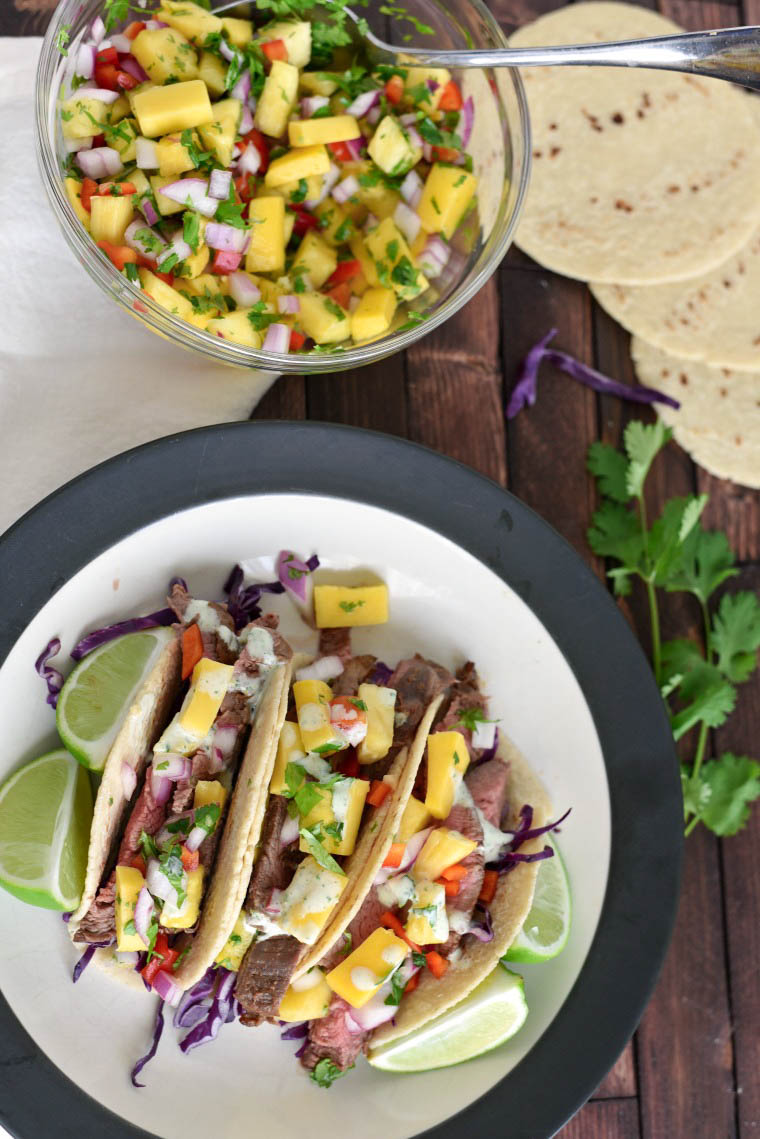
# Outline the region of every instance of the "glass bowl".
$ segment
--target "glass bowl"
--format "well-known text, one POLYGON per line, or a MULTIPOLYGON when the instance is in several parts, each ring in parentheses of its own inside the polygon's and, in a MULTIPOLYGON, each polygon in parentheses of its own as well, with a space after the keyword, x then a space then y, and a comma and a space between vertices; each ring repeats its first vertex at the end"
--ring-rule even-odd
MULTIPOLYGON (((357 346, 303 353, 283 354, 249 348, 199 330, 165 310, 122 275, 92 241, 74 213, 65 192, 62 170, 66 157, 57 104, 62 81, 69 81, 75 47, 85 36, 94 18, 102 11, 102 0, 62 0, 52 17, 43 42, 36 80, 36 141, 38 160, 47 194, 66 241, 91 277, 127 312, 155 332, 218 363, 271 372, 304 374, 330 372, 369 364, 409 347, 465 305, 495 271, 512 240, 529 180, 530 132, 526 99, 519 75, 514 69, 463 70, 456 77, 475 102, 474 126, 469 148, 479 180, 479 210, 474 224, 464 224, 453 240, 454 251, 448 269, 421 298, 418 311, 426 318, 409 328, 392 330, 377 340, 357 346), (63 30, 69 33, 69 55, 63 58, 56 44, 63 30)), ((404 0, 408 14, 434 29, 434 38, 369 11, 370 24, 378 35, 404 45, 444 48, 498 48, 507 46, 505 36, 481 0, 404 0)), ((407 317, 401 314, 395 323, 403 325, 407 317)), ((223 6, 215 0, 211 8, 223 6)))

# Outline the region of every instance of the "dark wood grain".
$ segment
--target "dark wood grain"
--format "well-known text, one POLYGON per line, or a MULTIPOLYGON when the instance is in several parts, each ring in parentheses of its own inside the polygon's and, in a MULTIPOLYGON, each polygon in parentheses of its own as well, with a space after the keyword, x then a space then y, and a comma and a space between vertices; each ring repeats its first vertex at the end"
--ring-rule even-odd
POLYGON ((299 376, 282 377, 275 382, 256 407, 251 418, 262 419, 301 419, 306 418, 306 391, 304 378, 299 376))
POLYGON ((371 428, 403 436, 407 435, 406 395, 403 360, 390 363, 385 361, 357 371, 350 371, 309 379, 307 391, 308 418, 371 428))
POLYGON ((609 1099, 590 1102, 560 1133, 562 1139, 638 1139, 641 1135, 637 1101, 632 1099, 609 1099))
POLYGON ((592 1099, 617 1099, 637 1096, 637 1083, 635 1061, 635 1052, 633 1042, 630 1042, 593 1095, 592 1099))

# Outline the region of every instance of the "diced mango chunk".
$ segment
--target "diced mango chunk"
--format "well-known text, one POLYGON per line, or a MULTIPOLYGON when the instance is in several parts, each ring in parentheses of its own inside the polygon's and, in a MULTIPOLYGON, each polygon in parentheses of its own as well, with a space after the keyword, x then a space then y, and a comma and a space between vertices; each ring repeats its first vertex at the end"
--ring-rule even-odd
POLYGON ((287 788, 285 774, 288 764, 299 758, 304 758, 305 753, 298 723, 284 721, 278 742, 275 765, 269 790, 271 794, 282 794, 287 788))
POLYGON ((288 124, 288 133, 290 145, 294 147, 303 147, 345 141, 351 139, 361 138, 361 132, 357 121, 352 115, 337 115, 301 120, 291 120, 288 124))
POLYGON ((309 286, 313 289, 319 289, 337 268, 337 256, 334 249, 330 246, 313 230, 309 230, 304 236, 294 258, 291 274, 293 278, 304 277, 309 286))
POLYGON ((427 743, 427 791, 424 805, 436 819, 445 819, 451 811, 456 793, 469 764, 470 758, 466 742, 461 733, 456 731, 445 731, 429 735, 427 743))
POLYGON ((195 51, 183 34, 173 28, 143 29, 132 42, 132 53, 144 70, 156 84, 165 84, 170 78, 174 82, 195 79, 198 73, 197 58, 195 51))
POLYGON ((204 737, 209 731, 215 719, 225 695, 233 672, 233 666, 204 657, 196 664, 192 674, 191 687, 179 715, 179 722, 184 730, 197 736, 204 737))
POLYGON ((403 962, 410 951, 408 945, 389 929, 379 928, 372 932, 347 958, 327 974, 326 980, 330 988, 356 1009, 366 1004, 388 978, 403 962))
POLYGON ((67 197, 79 220, 88 232, 90 229, 90 214, 82 205, 81 200, 82 182, 68 176, 65 180, 65 186, 67 197))
POLYGON ((397 298, 393 290, 380 287, 370 287, 363 295, 351 318, 352 337, 357 341, 370 340, 382 335, 390 328, 397 305, 397 298))
POLYGON ((284 42, 287 53, 287 59, 293 66, 300 69, 306 67, 311 59, 311 23, 307 21, 283 20, 270 23, 261 28, 258 38, 260 43, 272 42, 279 39, 284 42))
POLYGON ((226 86, 227 64, 217 56, 207 51, 202 51, 200 58, 198 72, 198 76, 206 85, 211 95, 218 98, 226 92, 226 86))
POLYGON ((157 277, 147 269, 142 268, 138 271, 143 290, 168 311, 185 319, 193 315, 193 309, 191 303, 176 290, 157 277))
POLYGON ((293 691, 302 743, 305 751, 320 754, 327 754, 347 747, 346 743, 331 723, 329 703, 332 698, 332 691, 325 682, 317 680, 300 680, 293 683, 293 691))
POLYGON ((449 935, 449 928, 446 910, 445 886, 429 881, 424 881, 417 884, 405 928, 408 938, 422 945, 440 944, 446 941, 449 935))
POLYGON ((116 245, 123 245, 125 230, 132 220, 134 215, 133 206, 134 195, 115 197, 108 195, 94 195, 91 199, 90 229, 94 242, 104 240, 116 245))
POLYGON ((366 246, 374 260, 379 280, 386 287, 392 288, 401 299, 413 299, 428 287, 428 282, 420 270, 415 268, 409 246, 391 217, 383 220, 377 228, 368 234, 365 240, 366 246))
POLYGON ((117 865, 115 871, 115 917, 117 941, 117 949, 121 952, 142 951, 146 950, 146 944, 137 932, 126 932, 127 923, 133 922, 138 895, 145 884, 145 879, 138 869, 129 866, 117 865))
POLYGON ((203 885, 205 870, 200 865, 196 870, 188 871, 186 875, 186 898, 176 914, 166 914, 167 905, 165 905, 161 915, 161 925, 171 929, 184 929, 192 927, 198 920, 203 891, 203 885))
POLYGON ((249 273, 266 272, 282 273, 285 265, 285 202, 281 196, 273 195, 269 197, 259 197, 252 199, 249 205, 249 219, 252 223, 250 244, 246 258, 246 268, 249 273))
POLYGON ((157 19, 169 24, 194 44, 202 46, 207 36, 222 32, 223 21, 211 12, 190 0, 162 0, 161 7, 157 13, 157 19))
POLYGON ((299 75, 298 68, 291 63, 276 59, 272 64, 257 105, 254 117, 254 124, 259 130, 273 138, 278 138, 285 133, 288 120, 297 98, 299 75))
POLYGON ((271 161, 264 178, 267 187, 275 187, 315 175, 327 174, 330 164, 328 152, 323 145, 305 147, 291 151, 271 161))
MULTIPOLYGON (((323 829, 320 840, 325 850, 330 854, 350 855, 354 850, 366 798, 370 788, 369 781, 356 778, 348 778, 340 780, 330 788, 316 788, 320 796, 320 800, 302 820, 301 827, 309 829, 321 823, 323 829), (337 823, 341 838, 337 838, 327 829, 337 823)), ((300 850, 307 854, 311 848, 304 838, 300 838, 300 850)))
POLYGON ((424 829, 430 822, 432 817, 425 804, 412 795, 408 800, 400 821, 397 837, 398 841, 405 842, 415 834, 424 829))
POLYGON ((389 619, 388 590, 385 584, 363 586, 346 586, 318 585, 314 587, 314 599, 317 628, 323 628, 384 624, 389 619))
POLYGON ((387 115, 380 121, 368 147, 368 152, 375 163, 388 175, 394 177, 407 173, 422 157, 422 149, 412 142, 407 132, 394 116, 387 115))
POLYGON ((319 1019, 326 1015, 332 996, 332 992, 325 979, 323 971, 315 966, 290 984, 281 1002, 277 1015, 279 1019, 288 1022, 299 1022, 319 1019))
POLYGON ((220 809, 224 806, 227 796, 227 791, 220 781, 216 780, 199 780, 196 784, 194 794, 194 808, 215 804, 219 805, 220 809))
POLYGON ((253 37, 253 26, 252 21, 243 18, 231 17, 226 16, 221 18, 222 28, 233 47, 245 48, 253 37))
POLYGON ((358 698, 365 703, 367 710, 367 734, 356 750, 359 763, 370 763, 385 757, 392 746, 395 726, 395 711, 396 691, 390 688, 363 682, 358 689, 358 698))
POLYGON ((461 168, 436 163, 431 169, 425 183, 417 211, 424 229, 431 233, 437 232, 450 239, 460 222, 464 213, 474 196, 477 186, 477 177, 461 168))
POLYGON ((196 127, 213 120, 213 113, 206 85, 199 79, 163 86, 152 87, 137 94, 133 100, 134 111, 144 137, 153 138, 173 132, 196 127))
POLYGON ((226 942, 215 959, 215 963, 220 965, 229 970, 237 972, 248 948, 253 939, 253 930, 247 930, 245 924, 245 913, 241 912, 226 942))
POLYGON ((256 349, 261 347, 262 339, 258 330, 254 329, 248 316, 251 309, 240 309, 234 312, 226 313, 209 322, 207 329, 211 334, 244 346, 256 349))
POLYGON ((64 138, 69 140, 87 138, 103 132, 109 121, 108 105, 99 100, 87 97, 85 93, 80 92, 72 96, 61 105, 62 134, 64 138))
POLYGON ((311 945, 315 943, 347 885, 348 881, 346 874, 333 872, 320 866, 312 856, 308 856, 299 865, 293 878, 281 897, 281 912, 278 923, 283 931, 305 944, 311 945))
POLYGON ((424 880, 435 881, 445 869, 459 862, 477 848, 477 842, 467 838, 459 832, 447 827, 438 827, 431 832, 415 862, 412 873, 416 881, 424 880))
POLYGON ((348 313, 333 299, 320 294, 307 292, 300 296, 300 307, 299 320, 304 333, 313 338, 317 344, 339 343, 350 335, 350 322, 348 313))
POLYGON ((203 145, 217 160, 225 168, 231 164, 237 131, 242 111, 242 104, 237 98, 228 98, 213 104, 213 119, 210 123, 202 124, 198 129, 203 145))
MULTIPOLYGON (((159 163, 159 175, 163 178, 175 177, 187 171, 194 169, 194 163, 188 149, 184 144, 179 133, 160 138, 156 144, 156 150, 159 163)), ((194 133, 191 141, 198 147, 198 138, 194 133)))

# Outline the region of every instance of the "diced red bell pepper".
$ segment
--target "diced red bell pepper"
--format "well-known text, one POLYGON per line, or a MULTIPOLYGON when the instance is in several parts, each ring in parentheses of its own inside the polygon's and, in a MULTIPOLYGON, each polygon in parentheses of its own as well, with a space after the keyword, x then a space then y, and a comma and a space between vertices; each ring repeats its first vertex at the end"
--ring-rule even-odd
POLYGON ((441 878, 447 881, 460 881, 468 874, 468 869, 461 863, 456 863, 442 871, 441 878))
POLYGON ((198 869, 199 863, 199 850, 192 851, 188 850, 186 846, 182 846, 180 853, 182 864, 185 871, 190 872, 198 869))
MULTIPOLYGON (((306 336, 302 333, 295 330, 291 330, 290 351, 297 351, 302 348, 306 341, 306 336)), ((358 760, 355 755, 353 759, 355 766, 355 770, 342 772, 355 778, 359 773, 359 767, 358 760)), ((344 763, 348 763, 347 759, 344 763)))
POLYGON ((151 986, 157 974, 162 971, 170 971, 179 955, 177 951, 169 947, 167 933, 159 932, 156 938, 154 949, 154 955, 141 971, 141 975, 151 986))
POLYGON ((255 195, 257 186, 255 176, 247 173, 243 173, 233 180, 238 199, 242 203, 247 203, 251 201, 255 195))
POLYGON ((296 207, 289 207, 296 215, 293 232, 299 237, 303 236, 308 230, 318 228, 319 223, 317 218, 306 210, 296 207))
POLYGON ((433 152, 435 157, 441 162, 454 163, 461 157, 461 152, 455 149, 439 146, 433 146, 433 152))
POLYGON ((345 310, 348 310, 351 294, 351 285, 347 282, 343 282, 326 291, 326 295, 345 310))
POLYGON ((386 911, 380 918, 380 924, 385 928, 391 929, 396 935, 407 943, 413 951, 420 952, 420 947, 408 937, 404 928, 400 920, 390 911, 386 911))
POLYGON ((98 191, 98 183, 89 177, 85 177, 82 182, 81 199, 81 203, 83 207, 87 212, 91 212, 91 199, 93 195, 97 195, 98 191))
POLYGON ((404 995, 407 995, 414 991, 419 985, 420 976, 419 971, 411 976, 404 989, 404 995))
POLYGON ((349 162, 354 161, 354 157, 346 142, 342 141, 338 142, 332 142, 327 144, 328 148, 336 159, 340 162, 349 162))
MULTIPOLYGON (((338 769, 342 775, 351 778, 356 778, 359 774, 359 764, 355 749, 351 748, 342 753, 342 757, 338 765, 338 769)), ((301 347, 307 338, 301 333, 291 330, 291 337, 290 346, 291 350, 296 350, 301 347)))
POLYGON ((444 974, 448 968, 449 964, 448 960, 436 951, 430 951, 425 954, 427 966, 430 971, 436 979, 440 979, 444 974))
POLYGON ((98 190, 98 196, 112 196, 116 197, 129 196, 137 193, 137 189, 132 182, 122 182, 116 183, 110 182, 100 183, 98 190))
POLYGON ((448 880, 442 877, 436 879, 436 883, 444 886, 446 898, 454 897, 459 893, 460 887, 460 882, 448 880))
POLYGON ((118 69, 115 64, 103 63, 104 64, 96 63, 94 74, 95 81, 100 88, 116 91, 118 87, 117 81, 118 69))
POLYGON ((105 240, 101 240, 96 243, 105 253, 119 271, 123 272, 125 264, 130 263, 137 264, 138 256, 135 251, 126 246, 117 246, 105 240))
POLYGON ((184 681, 190 676, 195 666, 201 659, 203 655, 203 644, 201 631, 197 623, 192 623, 182 634, 182 661, 181 677, 184 681))
POLYGON ((276 60, 287 62, 289 57, 287 47, 284 40, 280 38, 260 44, 262 51, 271 63, 276 60))
POLYGON ((242 137, 241 144, 244 150, 246 145, 250 143, 255 147, 259 154, 261 162, 258 173, 263 175, 266 171, 269 164, 269 147, 262 133, 257 128, 253 128, 242 137))
POLYGON ((385 83, 385 94, 389 102, 395 105, 400 103, 404 93, 404 81, 400 75, 394 75, 385 83))
POLYGON ((354 259, 339 262, 334 272, 327 280, 327 286, 331 288, 335 286, 352 280, 360 274, 361 270, 361 266, 359 261, 354 259))
POLYGON ((135 39, 140 32, 146 29, 146 23, 143 21, 134 21, 126 27, 124 34, 131 40, 135 39))
POLYGON ((457 111, 461 109, 463 105, 462 95, 459 86, 454 80, 450 80, 444 87, 437 104, 437 109, 444 111, 457 111))
POLYGON ((478 900, 486 904, 490 904, 494 897, 498 883, 499 875, 497 870, 485 870, 482 884, 478 900))
POLYGON ((212 272, 221 275, 225 275, 235 271, 239 268, 242 258, 242 254, 228 251, 216 250, 214 258, 211 267, 212 272))
POLYGON ((131 861, 130 865, 141 873, 144 877, 147 869, 146 862, 142 854, 136 854, 131 861))
POLYGON ((121 69, 117 71, 116 81, 117 87, 122 90, 131 90, 135 88, 139 85, 139 80, 129 73, 121 69))
POLYGON ((391 785, 381 780, 372 780, 370 790, 367 796, 366 802, 372 806, 379 807, 385 800, 387 796, 391 791, 391 785))
POLYGON ((138 253, 137 258, 137 262, 139 266, 148 269, 158 278, 171 287, 173 287, 175 278, 171 272, 164 273, 159 271, 154 260, 152 261, 143 255, 138 253))
POLYGON ((101 133, 93 137, 92 144, 92 148, 98 148, 102 147, 106 145, 105 135, 101 133))
POLYGON ((393 842, 389 848, 388 852, 382 865, 386 867, 396 868, 400 866, 403 858, 406 846, 405 842, 393 842))
POLYGON ((116 48, 112 46, 97 51, 96 58, 96 62, 98 65, 105 64, 116 64, 118 61, 118 52, 116 48))

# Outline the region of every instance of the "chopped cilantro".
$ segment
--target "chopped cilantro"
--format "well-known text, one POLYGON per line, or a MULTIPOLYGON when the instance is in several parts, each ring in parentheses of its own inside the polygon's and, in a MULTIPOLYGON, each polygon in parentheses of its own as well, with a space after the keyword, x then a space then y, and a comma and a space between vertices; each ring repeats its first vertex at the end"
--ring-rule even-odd
POLYGON ((194 825, 205 830, 207 835, 211 835, 216 828, 221 814, 221 809, 218 803, 210 803, 196 809, 194 813, 194 825))
POLYGON ((339 606, 344 612, 349 613, 362 606, 365 604, 365 600, 358 600, 354 601, 340 601, 339 606))
POLYGON ((307 180, 305 178, 301 178, 298 183, 297 189, 292 192, 290 196, 291 201, 295 203, 300 203, 305 200, 308 190, 307 180))
POLYGON ((476 725, 480 723, 487 723, 491 722, 483 710, 478 706, 473 706, 462 709, 457 722, 471 732, 475 731, 476 725))
MULTIPOLYGON (((346 314, 344 309, 330 297, 324 297, 324 305, 328 312, 339 320, 345 319, 346 314)), ((363 602, 353 604, 363 604, 363 602)))
POLYGON ((391 280, 402 287, 417 287, 419 273, 413 266, 408 257, 402 256, 394 267, 391 273, 391 280))
POLYGON ((63 25, 56 36, 55 45, 60 54, 64 57, 68 56, 68 45, 70 41, 70 25, 63 25))
POLYGON ((243 217, 243 212, 246 207, 244 203, 238 203, 235 198, 234 185, 231 184, 227 201, 220 201, 213 219, 218 222, 227 224, 239 229, 243 229, 247 228, 247 224, 243 217))
POLYGON ((198 252, 200 237, 200 220, 198 215, 190 211, 186 211, 183 220, 183 238, 190 247, 194 254, 198 252))
POLYGON ((404 977, 401 970, 397 969, 391 977, 391 990, 384 1002, 387 1005, 398 1006, 404 993, 406 987, 407 981, 404 977))
POLYGON ((431 198, 431 203, 436 213, 440 215, 442 211, 435 197, 433 195, 431 198))
POLYGON ((399 241, 395 239, 386 244, 386 253, 390 261, 393 262, 397 261, 399 250, 399 241))
POLYGON ((350 698, 349 701, 355 708, 361 711, 367 711, 367 705, 365 701, 361 699, 357 698, 350 698))
MULTIPOLYGON (((316 1065, 310 1074, 311 1080, 321 1087, 328 1088, 332 1085, 334 1081, 344 1075, 345 1071, 339 1068, 333 1061, 328 1058, 322 1058, 316 1065)), ((354 1067, 352 1064, 347 1071, 354 1067)))
POLYGON ((152 858, 157 858, 159 854, 159 849, 153 837, 142 830, 139 839, 139 844, 146 863, 152 858))
POLYGON ((302 827, 299 832, 301 837, 307 845, 309 852, 314 858, 317 863, 325 869, 336 874, 345 875, 344 871, 331 855, 328 854, 319 838, 313 832, 313 830, 302 827))

